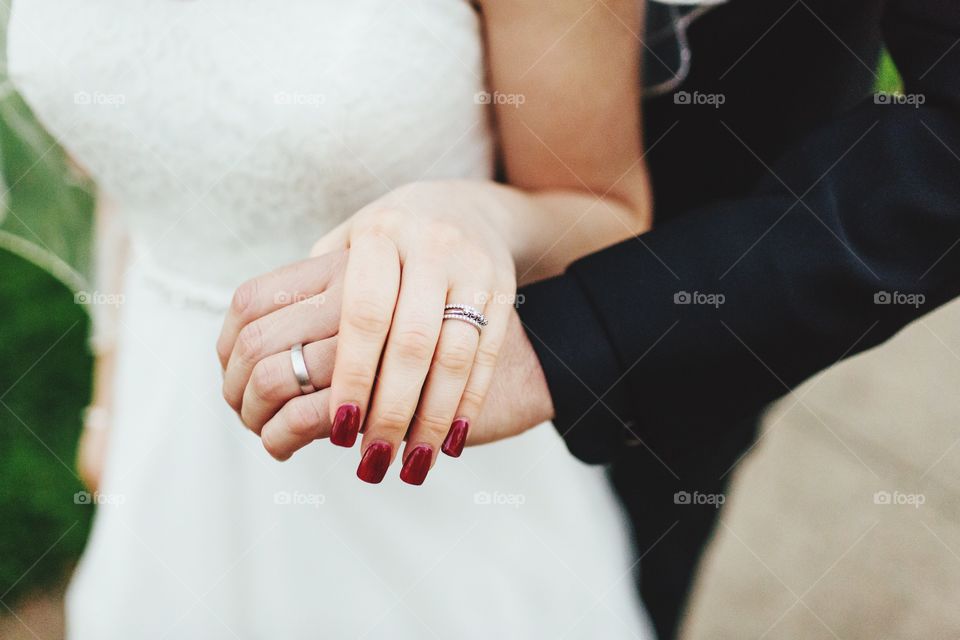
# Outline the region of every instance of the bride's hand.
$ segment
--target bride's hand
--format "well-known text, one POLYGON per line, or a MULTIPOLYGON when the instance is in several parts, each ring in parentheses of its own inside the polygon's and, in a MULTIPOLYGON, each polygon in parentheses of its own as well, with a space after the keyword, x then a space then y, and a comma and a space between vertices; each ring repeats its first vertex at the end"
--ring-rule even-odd
POLYGON ((414 184, 393 192, 364 209, 315 245, 314 255, 349 247, 349 259, 345 274, 337 353, 330 390, 331 443, 352 447, 362 424, 364 428, 359 476, 366 481, 379 482, 406 437, 401 478, 416 485, 423 482, 439 451, 459 457, 472 419, 477 415, 489 388, 516 292, 515 268, 507 243, 456 187, 442 183, 414 184), (444 306, 450 304, 469 305, 485 315, 489 324, 481 329, 461 320, 444 321, 444 306))
MULTIPOLYGON (((351 447, 364 424, 363 458, 357 475, 372 483, 381 480, 405 437, 403 480, 421 484, 440 450, 457 457, 489 387, 511 315, 516 286, 514 265, 507 244, 495 228, 454 188, 441 182, 406 186, 363 209, 317 244, 314 254, 350 247, 342 288, 334 283, 332 292, 341 302, 333 305, 328 294, 320 309, 294 304, 300 310, 277 309, 269 297, 285 278, 245 285, 239 298, 260 297, 261 302, 236 305, 228 318, 218 347, 225 366, 225 396, 252 429, 261 429, 265 447, 277 458, 284 459, 328 430, 333 444, 351 447), (282 409, 258 398, 269 394, 249 387, 279 385, 291 390, 289 354, 274 355, 298 342, 331 341, 330 326, 338 322, 336 358, 329 390, 296 398, 282 409), (485 314, 490 323, 481 332, 466 322, 442 320, 445 304, 468 304, 485 314), (343 317, 332 317, 336 307, 343 317), (320 328, 309 331, 304 323, 320 328)), ((318 292, 304 289, 310 277, 292 274, 320 267, 307 260, 286 275, 295 286, 281 285, 311 300, 318 292)), ((311 366, 311 351, 330 351, 310 344, 304 349, 315 387, 325 383, 316 358, 311 366)))

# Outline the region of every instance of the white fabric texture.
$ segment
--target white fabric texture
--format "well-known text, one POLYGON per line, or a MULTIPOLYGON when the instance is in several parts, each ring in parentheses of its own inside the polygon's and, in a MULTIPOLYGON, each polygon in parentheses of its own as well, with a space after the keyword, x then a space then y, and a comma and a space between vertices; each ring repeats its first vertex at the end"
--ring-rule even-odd
POLYGON ((575 462, 550 424, 499 444, 467 450, 459 461, 442 457, 422 488, 402 484, 395 464, 382 485, 365 485, 354 476, 360 453, 317 442, 284 464, 274 462, 224 403, 214 345, 232 289, 245 279, 306 256, 313 241, 362 206, 392 188, 424 178, 489 178, 492 139, 476 93, 483 90, 483 55, 477 15, 465 0, 295 0, 279 3, 262 0, 15 0, 9 36, 10 75, 41 120, 114 201, 133 239, 122 309, 113 432, 92 538, 68 592, 68 634, 74 640, 285 638, 653 638, 634 588, 626 522, 601 470, 575 462))

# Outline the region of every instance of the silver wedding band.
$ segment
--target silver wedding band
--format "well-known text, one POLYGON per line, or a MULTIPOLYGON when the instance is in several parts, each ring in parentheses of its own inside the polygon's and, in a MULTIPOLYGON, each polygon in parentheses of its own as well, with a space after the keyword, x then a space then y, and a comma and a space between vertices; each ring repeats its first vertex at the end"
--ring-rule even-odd
POLYGON ((481 333, 483 329, 488 323, 486 317, 478 310, 472 306, 460 304, 449 304, 444 307, 444 311, 443 320, 458 320, 469 324, 473 326, 481 333))
POLYGON ((305 395, 316 392, 316 388, 312 385, 303 354, 303 343, 298 343, 291 348, 291 360, 293 371, 300 386, 301 393, 305 395))

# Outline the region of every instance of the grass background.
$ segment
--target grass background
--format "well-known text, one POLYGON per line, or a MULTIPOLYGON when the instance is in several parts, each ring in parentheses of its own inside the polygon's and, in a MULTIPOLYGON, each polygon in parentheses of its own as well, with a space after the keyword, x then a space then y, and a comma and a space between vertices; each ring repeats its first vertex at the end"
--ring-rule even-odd
MULTIPOLYGON (((13 254, 0 249, 0 604, 12 608, 21 595, 61 579, 82 551, 90 526, 92 506, 74 503, 74 495, 83 489, 73 467, 82 411, 90 396, 92 359, 87 350, 88 317, 82 307, 74 303, 73 293, 44 271, 13 254)), ((16 96, 8 96, 0 113, 0 148, 6 185, 13 185, 3 205, 8 208, 5 226, 26 221, 32 227, 69 216, 77 228, 40 229, 36 241, 44 244, 61 242, 66 246, 53 246, 61 255, 72 254, 75 265, 86 261, 92 198, 71 175, 61 152, 48 150, 52 141, 43 136, 40 144, 26 144, 15 122, 29 120, 29 113, 16 96)), ((901 85, 892 61, 885 57, 880 67, 879 90, 894 91, 901 85)))

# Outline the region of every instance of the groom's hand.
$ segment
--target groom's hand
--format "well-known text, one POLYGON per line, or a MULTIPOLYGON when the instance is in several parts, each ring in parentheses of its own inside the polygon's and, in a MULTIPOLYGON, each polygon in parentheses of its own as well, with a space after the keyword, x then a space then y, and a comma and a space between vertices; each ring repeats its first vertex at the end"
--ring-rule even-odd
POLYGON ((507 335, 497 363, 492 384, 480 413, 469 433, 468 444, 472 445, 488 443, 517 435, 530 428, 553 418, 554 408, 543 369, 515 310, 509 315, 507 335))
MULTIPOLYGON (((314 439, 329 437, 331 426, 327 411, 336 348, 346 253, 339 252, 290 265, 254 280, 242 287, 227 318, 217 347, 225 371, 224 396, 250 429, 264 437, 264 445, 274 458, 285 459, 314 439), (290 365, 289 345, 304 341, 304 357, 316 394, 302 395, 290 365)), ((467 441, 468 445, 487 443, 515 435, 553 417, 553 407, 543 371, 514 309, 502 318, 507 325, 505 340, 498 357, 490 389, 478 415, 472 422, 467 441)))

